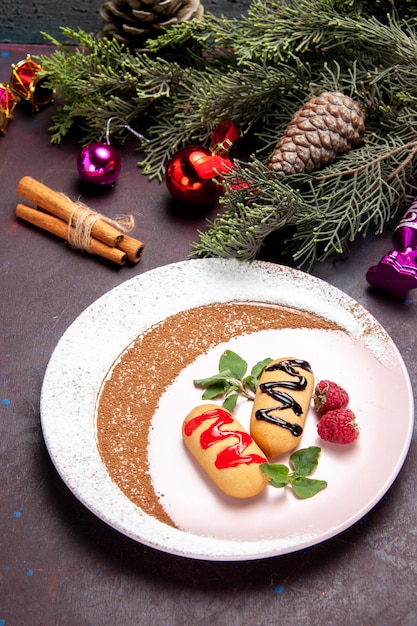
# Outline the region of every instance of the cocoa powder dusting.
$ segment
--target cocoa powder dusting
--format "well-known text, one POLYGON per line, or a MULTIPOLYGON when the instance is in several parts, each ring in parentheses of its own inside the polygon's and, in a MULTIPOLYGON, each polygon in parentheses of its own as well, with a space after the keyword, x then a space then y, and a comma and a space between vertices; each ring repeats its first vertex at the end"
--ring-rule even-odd
POLYGON ((136 339, 122 354, 110 370, 101 388, 97 402, 97 440, 99 453, 112 479, 130 500, 151 516, 171 526, 175 526, 161 505, 152 485, 147 451, 149 434, 152 418, 162 394, 174 381, 181 371, 199 356, 218 344, 228 341, 234 337, 270 329, 297 328, 340 329, 336 324, 310 313, 276 305, 238 302, 206 305, 181 312, 170 317, 150 328, 136 339))

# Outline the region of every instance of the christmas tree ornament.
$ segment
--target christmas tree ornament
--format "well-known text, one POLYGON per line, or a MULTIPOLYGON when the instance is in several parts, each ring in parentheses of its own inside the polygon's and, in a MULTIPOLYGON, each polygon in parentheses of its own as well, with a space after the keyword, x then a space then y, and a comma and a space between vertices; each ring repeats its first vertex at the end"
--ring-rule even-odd
POLYGON ((334 161, 337 155, 348 151, 359 144, 364 136, 365 128, 365 117, 359 105, 349 97, 339 92, 324 92, 318 96, 311 99, 296 112, 283 134, 274 153, 271 158, 268 166, 271 171, 284 175, 312 172, 334 161))
POLYGON ((213 156, 209 148, 202 146, 196 146, 192 145, 184 148, 177 152, 168 163, 165 178, 166 186, 173 197, 184 202, 198 205, 209 204, 217 200, 222 191, 222 187, 213 173, 213 169, 211 164, 213 156), (202 176, 203 169, 206 173, 202 176))
POLYGON ((12 114, 15 107, 19 99, 11 90, 9 86, 4 81, 0 85, 0 132, 4 134, 7 128, 9 120, 12 118, 12 114))
POLYGON ((14 93, 31 104, 34 111, 38 111, 40 107, 46 105, 52 100, 53 94, 53 90, 47 87, 45 83, 47 79, 47 75, 42 66, 34 62, 28 54, 26 59, 12 65, 12 70, 10 80, 10 87, 14 93))
POLYGON ((172 157, 167 166, 165 180, 167 188, 173 197, 186 203, 201 205, 209 204, 217 200, 223 191, 223 187, 221 183, 221 176, 231 170, 234 166, 227 155, 230 148, 238 136, 238 132, 233 123, 227 121, 219 124, 214 130, 211 137, 212 143, 210 147, 194 145, 185 147, 180 150, 172 157))
POLYGON ((211 149, 215 154, 222 155, 227 155, 233 144, 238 139, 239 133, 235 125, 230 120, 225 120, 216 125, 211 136, 211 149))
POLYGON ((116 120, 118 128, 124 128, 141 140, 145 140, 144 136, 136 131, 118 117, 112 117, 108 119, 106 129, 106 138, 104 142, 100 141, 90 143, 82 149, 77 158, 77 167, 80 177, 84 180, 95 185, 108 186, 115 183, 120 173, 122 164, 120 155, 117 149, 110 144, 110 127, 116 120))
POLYGON ((382 258, 378 265, 370 267, 366 275, 367 282, 372 286, 386 291, 395 297, 404 300, 407 296, 409 291, 417 287, 417 199, 415 199, 394 231, 392 239, 395 248, 382 258))
POLYGON ((99 34, 99 38, 114 38, 130 47, 142 47, 148 38, 159 35, 161 29, 180 22, 199 18, 203 15, 204 9, 199 0, 109 0, 101 6, 100 15, 104 23, 103 28, 99 34))
POLYGON ((415 199, 395 229, 392 238, 395 249, 401 252, 404 252, 412 250, 417 250, 417 199, 415 199))
POLYGON ((113 184, 117 179, 120 173, 121 167, 121 158, 119 152, 112 146, 108 143, 102 142, 93 142, 84 147, 79 154, 77 160, 77 167, 80 177, 87 182, 103 186, 113 184))

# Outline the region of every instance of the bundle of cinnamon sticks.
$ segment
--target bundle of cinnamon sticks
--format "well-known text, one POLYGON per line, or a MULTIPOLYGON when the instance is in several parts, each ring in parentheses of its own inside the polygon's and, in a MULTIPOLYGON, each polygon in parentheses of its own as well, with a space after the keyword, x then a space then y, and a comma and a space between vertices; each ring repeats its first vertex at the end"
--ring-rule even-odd
POLYGON ((42 183, 29 176, 25 176, 19 182, 16 189, 18 193, 30 202, 36 204, 36 209, 21 202, 16 206, 16 216, 68 241, 74 247, 83 249, 107 259, 120 265, 124 265, 128 261, 135 263, 139 261, 142 255, 144 245, 141 241, 123 233, 117 227, 117 221, 112 221, 90 209, 84 205, 73 202, 65 195, 49 188, 42 183))

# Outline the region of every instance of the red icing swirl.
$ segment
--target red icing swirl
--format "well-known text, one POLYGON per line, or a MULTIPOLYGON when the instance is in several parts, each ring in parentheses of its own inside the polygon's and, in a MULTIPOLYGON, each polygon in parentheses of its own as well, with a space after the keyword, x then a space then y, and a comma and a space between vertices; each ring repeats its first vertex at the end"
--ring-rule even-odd
POLYGON ((205 420, 216 418, 216 421, 200 434, 200 446, 205 450, 216 443, 231 437, 237 438, 237 442, 221 450, 216 457, 215 466, 219 469, 224 469, 236 466, 242 464, 258 463, 259 464, 267 462, 266 458, 260 456, 256 454, 244 454, 247 447, 253 442, 252 438, 247 432, 223 429, 222 426, 233 423, 234 420, 230 413, 219 407, 220 408, 208 410, 190 420, 184 427, 184 434, 189 437, 205 420))

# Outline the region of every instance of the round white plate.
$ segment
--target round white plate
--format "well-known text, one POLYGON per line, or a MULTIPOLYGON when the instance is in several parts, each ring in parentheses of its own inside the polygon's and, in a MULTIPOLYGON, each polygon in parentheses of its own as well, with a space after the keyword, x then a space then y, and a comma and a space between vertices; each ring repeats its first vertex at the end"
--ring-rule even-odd
MULTIPOLYGON (((221 259, 201 259, 182 262, 156 269, 127 281, 98 299, 79 316, 61 338, 48 364, 41 393, 41 422, 48 450, 60 475, 79 500, 102 520, 131 538, 168 553, 206 560, 248 560, 280 555, 311 546, 330 538, 354 524, 378 502, 394 481, 404 462, 412 436, 414 413, 412 389, 403 360, 388 334, 368 312, 344 293, 324 282, 300 271, 263 262, 245 263, 221 259), (361 430, 359 440, 350 446, 336 446, 318 440, 314 418, 308 419, 301 446, 319 445, 323 451, 314 477, 328 481, 328 487, 310 500, 298 500, 289 488, 276 490, 269 486, 260 497, 244 503, 221 496, 197 468, 182 444, 181 423, 190 409, 201 402, 201 391, 193 386, 192 380, 214 374, 221 353, 226 346, 245 358, 250 366, 266 357, 296 356, 310 361, 317 379, 328 378, 342 382, 350 394, 350 406, 356 414, 361 430), (138 335, 175 313, 207 304, 236 301, 278 304, 317 314, 339 325, 344 331, 309 329, 283 329, 238 336, 225 345, 215 346, 182 371, 162 395, 152 422, 148 451, 151 475, 156 492, 163 494, 160 501, 180 530, 159 521, 131 502, 111 479, 97 449, 95 415, 97 398, 104 380, 116 360, 138 335)), ((243 401, 238 408, 238 418, 246 427, 250 408, 243 401)))

